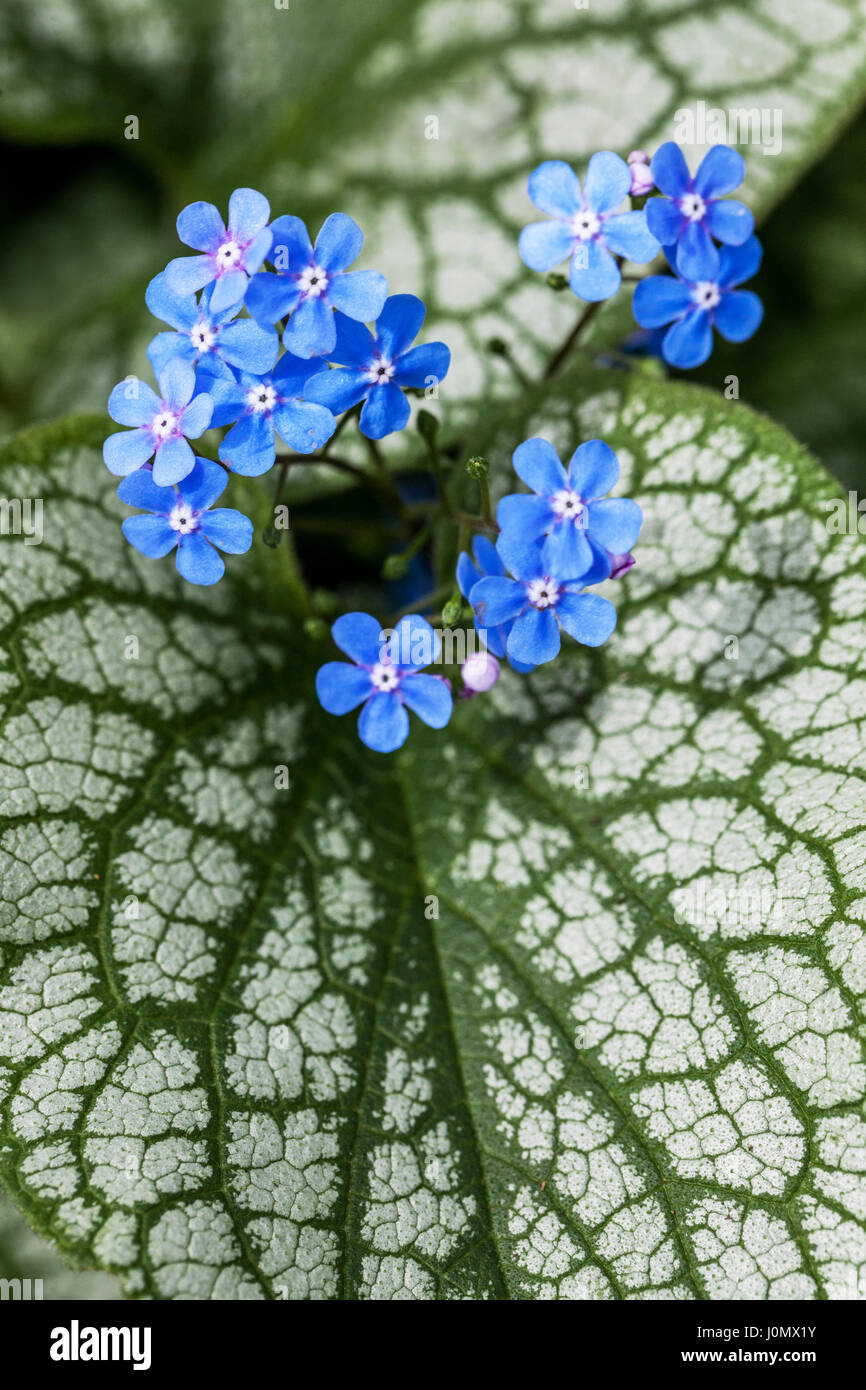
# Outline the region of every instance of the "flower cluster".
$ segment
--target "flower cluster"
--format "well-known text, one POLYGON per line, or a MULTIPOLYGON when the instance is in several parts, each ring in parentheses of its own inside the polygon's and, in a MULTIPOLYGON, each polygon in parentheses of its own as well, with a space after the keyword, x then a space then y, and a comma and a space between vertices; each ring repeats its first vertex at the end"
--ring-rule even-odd
POLYGON ((338 415, 360 404, 360 431, 375 441, 406 426, 411 410, 404 391, 438 384, 449 370, 450 352, 442 342, 413 346, 426 317, 423 303, 413 295, 389 295, 386 280, 377 270, 350 270, 362 250, 364 235, 352 218, 338 212, 326 218, 314 245, 302 220, 290 215, 270 220, 269 202, 255 189, 237 189, 230 197, 227 226, 215 206, 201 201, 185 208, 176 220, 179 239, 198 254, 173 259, 147 288, 146 302, 153 315, 172 330, 157 333, 146 350, 159 390, 131 376, 113 388, 108 407, 112 419, 127 428, 107 438, 102 452, 109 471, 123 478, 119 499, 148 513, 124 522, 124 535, 142 554, 158 558, 176 547, 177 570, 190 582, 206 586, 220 579, 225 566, 212 547, 234 554, 248 550, 253 536, 250 522, 232 509, 209 510, 232 473, 257 477, 275 465, 278 439, 297 455, 310 455, 323 448, 336 431, 338 415), (226 430, 218 448, 219 464, 197 456, 191 444, 211 428, 226 430))
POLYGON ((727 196, 742 184, 746 168, 738 152, 721 145, 711 148, 692 177, 679 144, 664 143, 650 160, 644 151, 632 151, 627 162, 610 150, 592 155, 583 186, 570 166, 561 161, 545 161, 529 175, 530 200, 554 220, 528 225, 520 235, 520 255, 531 269, 548 272, 568 259, 570 287, 578 297, 594 303, 608 298, 620 288, 623 261, 647 265, 663 247, 674 276, 646 276, 636 287, 632 306, 638 324, 648 330, 670 325, 661 340, 660 353, 673 366, 686 369, 702 365, 712 352, 713 327, 727 340, 741 343, 753 335, 762 321, 762 304, 754 293, 736 288, 759 269, 762 249, 753 234, 755 220, 747 206, 727 196), (644 207, 621 210, 626 198, 647 200, 644 207))

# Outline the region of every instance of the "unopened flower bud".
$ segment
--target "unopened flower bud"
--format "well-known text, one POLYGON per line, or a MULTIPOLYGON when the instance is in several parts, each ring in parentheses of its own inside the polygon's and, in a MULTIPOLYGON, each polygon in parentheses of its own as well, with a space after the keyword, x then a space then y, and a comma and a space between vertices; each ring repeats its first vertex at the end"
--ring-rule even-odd
POLYGON ((635 563, 634 556, 630 553, 623 554, 611 554, 611 570, 610 579, 616 579, 622 577, 635 563))
POLYGON ((546 277, 546 282, 549 287, 558 292, 566 289, 569 285, 568 278, 560 272, 551 271, 546 277))
POLYGON ((461 671, 464 684, 467 690, 476 693, 482 693, 488 691, 495 684, 499 677, 500 669, 497 659, 487 650, 473 652, 462 664, 461 671))
POLYGON ((462 600, 458 598, 451 598, 443 607, 441 614, 441 619, 444 627, 449 628, 458 622, 460 618, 462 610, 462 600))
POLYGON ((477 479, 486 478, 489 473, 489 463, 486 458, 479 456, 474 456, 467 461, 466 470, 470 477, 477 479))
POLYGON ((646 196, 656 186, 650 167, 650 156, 643 150, 633 150, 629 155, 627 160, 631 175, 630 195, 634 197, 646 196))

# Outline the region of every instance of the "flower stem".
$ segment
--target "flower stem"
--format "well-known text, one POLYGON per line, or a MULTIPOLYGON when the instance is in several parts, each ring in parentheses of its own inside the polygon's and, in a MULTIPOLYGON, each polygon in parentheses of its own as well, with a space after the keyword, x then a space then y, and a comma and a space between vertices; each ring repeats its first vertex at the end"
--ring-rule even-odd
POLYGON ((543 374, 543 380, 547 380, 555 375, 578 340, 584 329, 601 307, 603 301, 595 301, 587 305, 574 327, 548 363, 543 374))

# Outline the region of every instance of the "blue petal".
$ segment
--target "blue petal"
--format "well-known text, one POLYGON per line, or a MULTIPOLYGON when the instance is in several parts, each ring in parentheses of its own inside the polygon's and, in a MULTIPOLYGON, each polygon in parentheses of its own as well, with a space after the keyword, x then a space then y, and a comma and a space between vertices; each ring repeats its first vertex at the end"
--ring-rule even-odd
POLYGON ((219 276, 214 287, 211 303, 212 312, 217 313, 239 303, 244 297, 248 284, 248 278, 244 270, 232 270, 219 276))
POLYGON ((359 428, 366 437, 373 439, 381 439, 389 434, 403 429, 408 421, 411 412, 409 402, 395 382, 391 381, 381 385, 374 385, 366 399, 359 421, 359 428))
POLYGON ((173 411, 182 410, 192 398, 195 387, 195 373, 191 364, 181 359, 171 359, 158 379, 162 401, 173 411))
POLYGON ((325 298, 321 296, 310 296, 301 301, 289 320, 283 336, 284 346, 296 356, 306 359, 316 356, 330 357, 337 340, 334 312, 325 298))
POLYGON ((500 533, 496 547, 500 558, 511 575, 517 579, 525 581, 544 576, 544 569, 541 557, 541 545, 537 542, 531 542, 520 536, 513 536, 507 533, 500 533))
POLYGON ((212 377, 199 373, 198 382, 206 387, 206 393, 210 395, 213 403, 212 427, 217 428, 234 422, 246 409, 246 391, 234 378, 226 379, 212 377))
POLYGON ((497 510, 497 521, 501 531, 524 542, 532 541, 543 535, 554 523, 554 511, 547 496, 520 494, 509 494, 500 500, 497 510))
POLYGON ((676 142, 670 141, 662 145, 656 152, 651 162, 651 172, 655 183, 662 193, 673 199, 678 199, 690 189, 691 180, 687 164, 681 148, 676 142))
POLYGON ((176 500, 176 493, 172 487, 159 488, 154 484, 151 471, 141 468, 130 474, 122 481, 117 490, 118 499, 127 505, 158 513, 168 514, 172 509, 176 500))
POLYGON ((569 219, 581 209, 583 204, 579 179, 572 168, 562 160, 543 161, 529 176, 528 187, 529 196, 533 204, 542 211, 554 217, 569 219))
POLYGON ((110 472, 116 475, 126 475, 142 467, 154 453, 153 438, 148 430, 140 429, 113 433, 103 443, 103 453, 104 461, 110 472))
POLYGON ((302 396, 305 384, 312 376, 321 373, 324 369, 321 363, 297 357, 285 351, 271 375, 272 383, 282 398, 296 398, 302 396))
POLYGON ((620 156, 610 151, 602 151, 593 155, 590 159, 584 184, 585 201, 588 207, 597 213, 613 212, 629 194, 631 183, 631 174, 627 164, 620 156))
POLYGON ((568 478, 569 487, 585 500, 606 495, 618 480, 620 472, 618 460, 612 448, 605 442, 599 439, 593 439, 584 442, 576 449, 569 463, 568 478))
POLYGON ((705 200, 718 198, 731 192, 741 184, 745 175, 745 163, 742 156, 736 151, 726 146, 716 145, 709 150, 702 160, 695 176, 693 187, 695 192, 705 200))
POLYGON ((570 256, 574 247, 575 237, 573 230, 567 223, 560 221, 549 221, 529 224, 520 233, 518 248, 522 260, 532 271, 547 272, 570 256))
POLYGON ((616 292, 621 282, 621 274, 613 257, 599 239, 581 244, 571 261, 569 278, 572 290, 579 297, 589 302, 595 302, 608 298, 616 292), (585 256, 586 265, 582 263, 585 256))
POLYGON ((150 558, 160 558, 168 553, 178 542, 178 534, 169 524, 164 516, 151 514, 128 517, 122 522, 122 531, 128 542, 141 553, 150 558))
POLYGON ((298 283, 294 278, 269 272, 259 272, 251 278, 245 294, 245 304, 251 316, 261 324, 272 325, 285 317, 294 307, 300 295, 298 283))
POLYGON ((663 339, 662 348, 662 355, 671 365, 684 369, 689 369, 699 365, 706 361, 712 352, 712 330, 709 316, 706 311, 694 310, 670 328, 663 339))
POLYGON ((560 631, 552 607, 541 610, 531 607, 515 620, 507 644, 508 655, 518 661, 536 666, 554 659, 560 651, 560 631))
POLYGON ((180 427, 183 433, 189 438, 197 438, 210 426, 213 413, 214 404, 210 395, 204 392, 195 395, 189 404, 184 409, 180 417, 180 427))
POLYGON ((225 566, 221 557, 199 531, 180 536, 177 549, 176 564, 179 573, 190 583, 205 586, 217 582, 225 572, 225 566))
POLYGON ((146 354, 156 376, 161 374, 171 359, 178 357, 191 363, 195 361, 196 351, 187 333, 173 332, 163 332, 154 336, 146 350, 146 354))
POLYGON ((358 723, 359 735, 363 743, 374 751, 385 753, 394 751, 404 743, 409 731, 408 715, 398 695, 393 692, 378 692, 363 706, 358 723))
POLYGON ((108 401, 108 413, 114 421, 125 426, 140 427, 148 424, 159 411, 161 402, 151 387, 134 377, 121 382, 113 388, 108 401))
POLYGON ((338 312, 335 316, 337 342, 331 360, 342 365, 353 367, 365 366, 374 360, 378 354, 376 340, 365 326, 338 312))
POLYGON ((275 460, 274 420, 264 413, 250 412, 244 415, 225 437, 219 448, 219 457, 232 471, 244 476, 259 476, 271 468, 275 460))
POLYGON ((510 578, 495 576, 481 578, 470 590, 470 601, 475 612, 478 623, 482 626, 497 627, 514 619, 524 608, 527 602, 524 585, 510 578))
POLYGON ((644 264, 654 259, 660 249, 658 240, 648 228, 645 210, 628 212, 606 218, 603 227, 603 240, 610 251, 636 264, 644 264))
POLYGON ((163 273, 166 285, 177 296, 188 296, 211 282, 216 277, 216 266, 209 255, 176 258, 169 262, 163 273))
POLYGON ((251 520, 238 510, 231 508, 222 508, 204 512, 200 519, 200 528, 210 542, 224 552, 235 554, 245 553, 251 547, 253 536, 253 525, 251 520))
POLYGON ((453 699, 450 687, 445 681, 436 676, 421 674, 414 674, 405 678, 401 684, 400 689, 404 703, 427 725, 435 729, 443 728, 449 721, 453 707, 453 699))
POLYGON ((387 281, 381 273, 372 269, 336 275, 328 286, 327 297, 332 305, 352 319, 365 323, 374 321, 381 313, 387 297, 387 281))
POLYGON ((274 328, 264 326, 249 319, 241 319, 225 326, 219 335, 219 351, 224 360, 242 370, 256 375, 270 372, 276 362, 279 351, 279 340, 274 328))
POLYGON ((633 313, 638 324, 645 329, 654 329, 666 324, 688 312, 692 306, 690 288, 680 280, 665 276, 650 276, 641 280, 635 289, 633 300, 633 313))
POLYGON ((323 269, 332 273, 344 272, 359 257, 364 241, 363 231, 351 217, 341 213, 334 213, 329 216, 322 226, 316 240, 314 251, 314 261, 323 269))
POLYGON ((342 662, 329 662, 322 666, 317 673, 315 680, 316 693, 322 707, 331 715, 342 715, 355 708, 371 695, 373 688, 369 672, 361 667, 342 662))
POLYGON ((504 575, 505 571, 503 563, 497 551, 494 543, 485 536, 479 535, 473 540, 472 549, 475 562, 481 574, 488 575, 504 575))
POLYGON ((576 640, 586 646, 594 647, 602 645, 610 636, 616 625, 616 610, 612 604, 600 595, 584 593, 580 594, 567 594, 561 597, 557 605, 557 612, 563 628, 576 640))
POLYGON ((172 291, 166 283, 165 273, 161 272, 150 281, 145 294, 145 301, 151 313, 158 319, 168 324, 176 330, 190 329, 200 316, 194 295, 180 295, 172 291))
POLYGON ((514 451, 512 458, 513 466, 518 475, 533 491, 541 496, 548 497, 567 487, 567 475, 555 449, 548 441, 540 437, 533 437, 520 444, 514 451))
POLYGON ((387 645, 387 653, 390 660, 402 670, 420 670, 435 662, 440 654, 441 643, 438 635, 427 620, 417 614, 409 614, 399 620, 387 645))
POLYGON ((471 589, 481 576, 480 572, 466 552, 461 552, 458 558, 456 569, 456 575, 458 586, 463 597, 468 599, 471 589))
POLYGON ((221 215, 213 204, 200 201, 187 206, 178 215, 176 225, 179 238, 185 245, 202 252, 216 250, 225 239, 226 231, 221 215))
POLYGON ((280 405, 274 413, 274 423, 277 433, 295 452, 303 454, 312 453, 323 446, 334 433, 337 422, 332 412, 325 407, 315 403, 294 400, 280 405))
POLYGON ((734 199, 727 199, 721 201, 711 202, 707 210, 705 221, 709 230, 718 241, 737 246, 742 245, 754 232, 754 218, 752 212, 745 205, 734 199))
POLYGON ((570 520, 558 523, 545 539, 542 548, 542 562, 547 572, 558 579, 564 581, 574 580, 584 575, 593 563, 593 554, 584 531, 570 520))
POLYGON ((676 242, 685 225, 685 218, 677 205, 665 197, 653 197, 647 203, 645 209, 648 227, 653 236, 663 245, 670 245, 676 242))
POLYGON ((752 236, 741 246, 736 247, 726 246, 721 249, 718 282, 723 287, 737 285, 751 278, 759 269, 762 258, 762 247, 757 237, 752 236))
POLYGON ((351 368, 340 368, 333 370, 320 372, 307 381, 304 390, 306 399, 327 407, 336 415, 350 408, 363 398, 371 388, 371 384, 364 373, 359 370, 351 368))
POLYGON ((156 452, 153 464, 153 478, 157 485, 161 487, 177 483, 188 475, 194 466, 195 458, 191 447, 185 438, 173 438, 160 445, 156 452))
POLYGON ((332 637, 337 646, 357 664, 373 667, 380 661, 380 653, 385 641, 379 620, 364 612, 353 612, 340 616, 332 625, 332 637))
POLYGON ((724 293, 719 304, 714 311, 714 320, 715 326, 725 339, 735 342, 741 342, 751 337, 760 325, 763 317, 763 306, 758 296, 752 292, 735 290, 724 293))
POLYGON ((232 233, 239 242, 251 242, 266 225, 270 216, 270 206, 268 200, 258 191, 248 188, 239 188, 232 193, 229 202, 229 215, 228 224, 232 233))
POLYGON ((700 281, 716 281, 719 268, 719 254, 703 221, 688 223, 677 245, 675 256, 677 270, 685 279, 693 283, 700 281))
POLYGON ((387 299, 376 324, 377 343, 381 352, 390 359, 403 355, 413 343, 423 324, 426 313, 425 305, 418 297, 408 294, 392 295, 387 299))
POLYGON ((271 249, 272 233, 270 228, 263 228, 244 251, 241 266, 248 276, 251 276, 260 270, 271 249))
POLYGON ((194 510, 201 511, 211 506, 226 488, 228 481, 226 470, 218 464, 210 460, 197 458, 194 467, 178 487, 178 492, 182 500, 194 510))
POLYGON ((593 540, 608 551, 617 554, 623 554, 631 550, 638 538, 642 521, 641 507, 631 499, 621 498, 606 498, 589 503, 589 527, 593 540))
POLYGON ((393 380, 402 387, 426 387, 435 385, 441 382, 447 374, 451 360, 450 350, 443 342, 432 342, 416 346, 397 358, 394 364, 395 371, 393 380))

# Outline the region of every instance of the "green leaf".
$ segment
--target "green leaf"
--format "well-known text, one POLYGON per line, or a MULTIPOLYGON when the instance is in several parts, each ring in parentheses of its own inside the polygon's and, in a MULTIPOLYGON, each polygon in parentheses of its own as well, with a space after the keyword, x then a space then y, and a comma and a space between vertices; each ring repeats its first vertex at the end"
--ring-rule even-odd
POLYGON ((43 544, 3 539, 0 797, 0 1177, 27 1218, 74 1260, 116 1271, 129 1294, 168 1298, 862 1298, 865 1233, 863 1005, 866 977, 862 723, 865 572, 861 539, 827 531, 833 485, 787 435, 741 406, 690 388, 601 373, 580 406, 568 380, 501 418, 485 450, 501 492, 515 440, 542 432, 563 451, 594 433, 611 440, 648 518, 636 568, 619 586, 620 628, 599 653, 571 652, 527 679, 507 671, 490 696, 459 704, 447 732, 414 729, 404 755, 381 758, 359 745, 353 720, 324 716, 310 695, 315 652, 269 598, 257 560, 239 561, 216 590, 193 590, 122 544, 115 499, 86 420, 32 432, 0 453, 3 493, 44 500, 43 544))
POLYGON ((122 1297, 117 1280, 110 1275, 92 1270, 74 1270, 67 1266, 53 1247, 34 1233, 23 1218, 5 1198, 0 1198, 0 1280, 10 1281, 3 1298, 41 1299, 47 1301, 70 1300, 118 1300, 122 1297))

